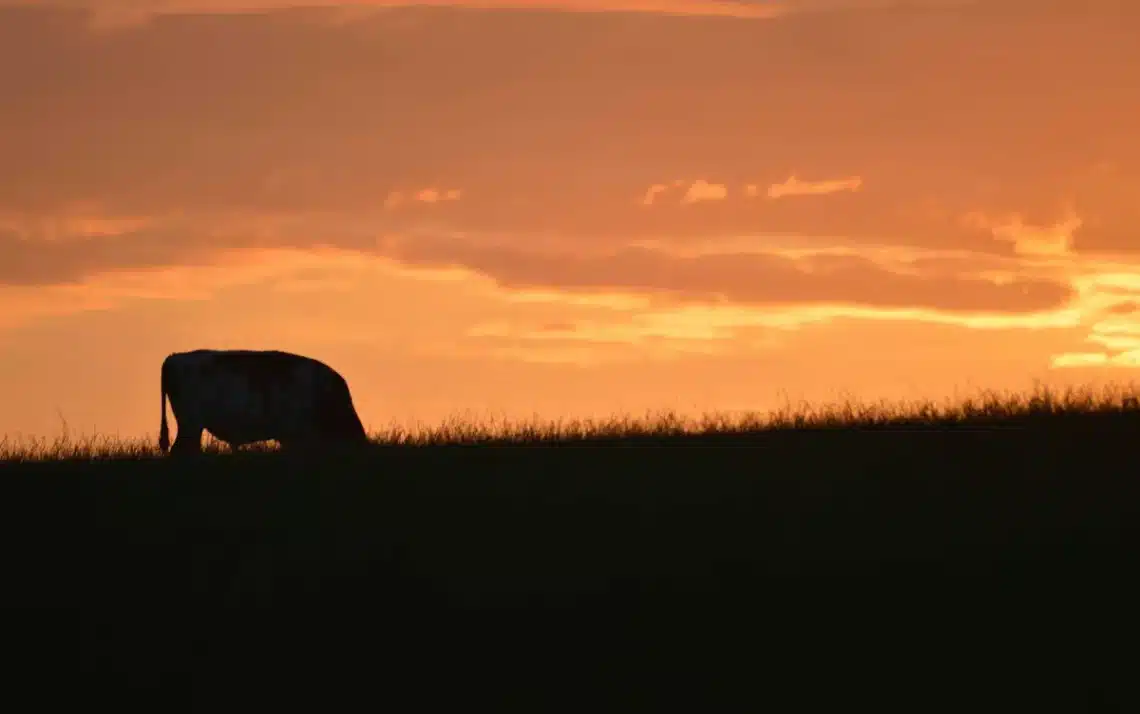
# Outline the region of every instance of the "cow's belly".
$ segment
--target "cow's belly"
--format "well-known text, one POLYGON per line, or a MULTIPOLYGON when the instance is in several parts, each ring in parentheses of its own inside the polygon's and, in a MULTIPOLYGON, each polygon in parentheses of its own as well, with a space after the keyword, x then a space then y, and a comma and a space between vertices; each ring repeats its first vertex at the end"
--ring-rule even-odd
POLYGON ((202 405, 202 426, 216 438, 236 446, 260 441, 279 440, 304 431, 311 415, 306 407, 308 395, 298 394, 303 390, 294 389, 276 393, 255 394, 246 390, 239 381, 221 383, 205 395, 202 405))
POLYGON ((235 446, 262 441, 277 440, 304 432, 308 414, 294 405, 269 405, 265 408, 243 409, 228 408, 219 410, 206 420, 205 427, 214 437, 235 446))
POLYGON ((215 423, 211 425, 207 424, 206 428, 215 438, 234 446, 238 446, 255 442, 272 440, 279 437, 279 430, 272 428, 268 425, 261 425, 222 423, 215 423))

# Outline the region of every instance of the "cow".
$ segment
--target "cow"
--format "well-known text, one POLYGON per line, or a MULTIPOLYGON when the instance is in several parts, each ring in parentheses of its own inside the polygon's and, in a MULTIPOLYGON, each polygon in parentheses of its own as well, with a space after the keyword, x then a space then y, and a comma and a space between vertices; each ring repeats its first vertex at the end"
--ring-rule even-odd
POLYGON ((362 445, 368 442, 367 434, 355 410, 347 383, 339 373, 316 359, 281 351, 231 350, 200 349, 167 355, 161 366, 162 411, 159 441, 160 451, 171 455, 201 453, 201 433, 206 430, 235 449, 254 442, 276 440, 283 450, 330 445, 362 445), (170 444, 166 408, 167 398, 178 427, 175 442, 170 444))

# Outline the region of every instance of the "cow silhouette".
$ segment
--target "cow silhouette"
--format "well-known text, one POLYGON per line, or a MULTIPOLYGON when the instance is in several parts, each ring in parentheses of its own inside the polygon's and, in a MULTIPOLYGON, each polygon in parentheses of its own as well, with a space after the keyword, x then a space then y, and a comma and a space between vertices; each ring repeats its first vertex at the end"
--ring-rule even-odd
POLYGON ((168 355, 163 361, 161 371, 162 411, 159 441, 160 451, 171 455, 200 453, 203 429, 235 449, 254 442, 276 440, 283 450, 322 448, 332 445, 362 445, 368 443, 367 434, 356 412, 346 380, 332 368, 316 359, 281 351, 225 350, 202 349, 168 355), (171 446, 166 411, 167 398, 177 425, 177 437, 171 446))

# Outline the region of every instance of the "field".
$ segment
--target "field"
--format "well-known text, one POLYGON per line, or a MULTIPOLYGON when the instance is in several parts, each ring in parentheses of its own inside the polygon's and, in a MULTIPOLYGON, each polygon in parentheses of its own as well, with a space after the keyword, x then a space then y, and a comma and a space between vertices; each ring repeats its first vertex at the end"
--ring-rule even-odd
POLYGON ((356 686, 375 704, 408 687, 421 704, 456 691, 518 702, 528 686, 564 703, 576 694, 606 709, 615 695, 670 699, 682 683, 772 700, 756 690, 787 685, 781 666, 833 682, 794 690, 799 705, 874 692, 880 697, 921 680, 930 704, 972 705, 987 681, 1012 697, 1013 710, 1061 703, 1064 711, 1091 711, 1112 700, 1109 639, 1133 649, 1122 625, 1136 565, 1140 485, 1135 463, 1140 424, 1137 390, 1130 388, 982 395, 953 404, 847 405, 688 421, 674 415, 600 422, 481 424, 456 421, 428 431, 379 433, 371 449, 323 458, 259 451, 225 454, 223 448, 181 464, 159 458, 148 442, 86 441, 1 445, 4 604, 31 613, 17 621, 31 633, 17 651, 31 671, 86 672, 117 693, 158 695, 158 709, 216 711, 223 693, 240 688, 259 703, 309 694, 324 706, 356 686), (878 687, 862 668, 889 668, 893 682, 878 687), (435 685, 413 688, 406 672, 434 672, 435 685), (957 661, 921 672, 932 655, 957 661), (1048 676, 1043 666, 1060 667, 1065 677, 1048 676))

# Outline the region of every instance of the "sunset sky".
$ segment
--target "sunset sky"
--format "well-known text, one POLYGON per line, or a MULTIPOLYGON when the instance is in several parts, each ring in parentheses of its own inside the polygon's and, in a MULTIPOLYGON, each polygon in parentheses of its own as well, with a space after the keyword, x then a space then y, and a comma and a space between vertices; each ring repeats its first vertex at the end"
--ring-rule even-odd
POLYGON ((1006 389, 1138 379, 1140 372, 1140 4, 1134 0, 434 0, 312 0, 302 9, 285 0, 0 0, 0 434, 54 436, 65 418, 72 432, 141 436, 158 432, 160 363, 167 353, 201 347, 291 350, 325 360, 347 377, 363 422, 372 429, 463 412, 556 418, 673 408, 689 412, 775 408, 789 400, 937 398, 987 387, 1006 389))

